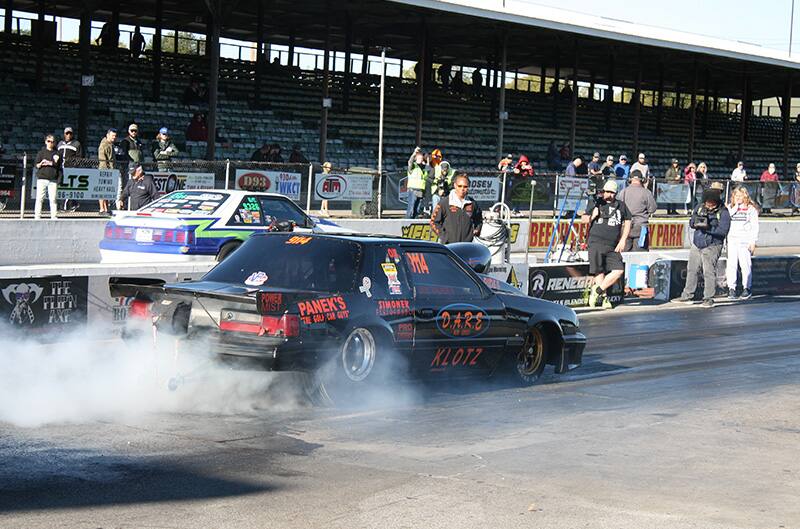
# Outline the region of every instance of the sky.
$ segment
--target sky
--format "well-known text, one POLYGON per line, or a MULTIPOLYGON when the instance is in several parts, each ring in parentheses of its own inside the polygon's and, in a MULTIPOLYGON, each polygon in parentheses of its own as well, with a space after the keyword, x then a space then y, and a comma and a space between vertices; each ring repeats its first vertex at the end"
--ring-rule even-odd
MULTIPOLYGON (((790 27, 792 0, 748 0, 735 2, 719 0, 664 0, 660 1, 612 0, 521 0, 526 3, 552 7, 632 22, 640 22, 647 25, 749 43, 789 52, 790 27)), ((795 7, 793 44, 793 54, 800 51, 799 35, 800 0, 795 7)))

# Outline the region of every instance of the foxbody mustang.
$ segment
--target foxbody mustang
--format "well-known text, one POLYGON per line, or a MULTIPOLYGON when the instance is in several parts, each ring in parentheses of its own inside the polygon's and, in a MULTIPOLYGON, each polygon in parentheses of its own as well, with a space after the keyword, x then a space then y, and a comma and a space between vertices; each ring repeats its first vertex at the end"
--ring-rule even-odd
POLYGON ((331 233, 350 232, 329 221, 309 217, 293 202, 283 195, 235 190, 181 190, 166 195, 134 212, 117 213, 106 225, 100 248, 102 262, 161 261, 182 261, 215 258, 222 261, 245 240, 253 234, 271 230, 276 222, 289 222, 295 231, 331 233))
POLYGON ((455 251, 437 243, 385 237, 327 235, 307 233, 267 233, 251 236, 235 253, 217 265, 200 280, 168 285, 153 279, 111 278, 110 285, 112 296, 134 296, 127 323, 154 322, 158 330, 190 338, 202 336, 215 354, 269 370, 297 370, 317 373, 321 388, 334 400, 344 392, 377 384, 388 374, 437 377, 486 376, 501 372, 512 374, 522 385, 535 383, 549 363, 561 374, 580 365, 586 338, 580 331, 574 310, 527 296, 507 284, 479 273, 488 265, 488 250, 476 244, 456 245, 455 251))

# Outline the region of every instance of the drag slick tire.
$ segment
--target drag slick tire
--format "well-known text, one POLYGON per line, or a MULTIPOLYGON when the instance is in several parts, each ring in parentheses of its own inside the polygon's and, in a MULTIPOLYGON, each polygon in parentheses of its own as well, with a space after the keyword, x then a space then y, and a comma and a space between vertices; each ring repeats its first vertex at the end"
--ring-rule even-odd
POLYGON ((236 241, 224 244, 220 249, 216 257, 216 262, 221 262, 233 253, 237 249, 241 246, 241 242, 236 241))
POLYGON ((387 382, 388 367, 391 350, 388 339, 380 332, 364 327, 356 327, 351 330, 334 356, 313 375, 311 396, 316 404, 340 407, 361 407, 369 405, 371 390, 374 390, 387 382))
POLYGON ((513 357, 512 362, 511 370, 516 383, 522 386, 529 386, 534 384, 540 379, 546 365, 546 350, 548 341, 546 338, 545 331, 540 324, 529 329, 522 347, 518 353, 513 357))

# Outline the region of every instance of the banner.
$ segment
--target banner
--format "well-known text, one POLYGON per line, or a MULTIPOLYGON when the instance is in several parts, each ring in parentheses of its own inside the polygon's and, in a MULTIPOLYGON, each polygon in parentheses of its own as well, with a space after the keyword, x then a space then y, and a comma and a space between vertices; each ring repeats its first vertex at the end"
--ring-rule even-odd
POLYGON ((372 200, 373 176, 360 174, 329 174, 319 173, 315 175, 314 198, 321 200, 372 200))
MULTIPOLYGON (((62 177, 58 182, 57 199, 84 200, 116 200, 120 173, 117 169, 110 170, 106 169, 80 168, 72 168, 68 167, 63 169, 62 177)), ((33 184, 31 188, 31 198, 35 198, 36 188, 36 168, 33 168, 33 184)))
POLYGON ((657 204, 682 204, 686 203, 691 191, 690 190, 691 185, 685 184, 679 184, 659 182, 657 184, 657 204))
MULTIPOLYGON (((649 248, 654 249, 679 249, 685 247, 685 234, 689 223, 679 222, 659 222, 650 224, 648 234, 649 248)), ((529 249, 546 250, 550 243, 555 225, 554 221, 542 220, 531 221, 529 236, 529 249)), ((588 225, 581 223, 580 218, 576 217, 572 230, 568 232, 570 219, 562 219, 558 227, 559 250, 565 238, 567 238, 567 248, 571 247, 575 241, 576 234, 579 241, 586 241, 588 233, 588 225)))
POLYGON ((16 168, 16 162, 5 162, 0 164, 0 197, 4 197, 13 198, 15 195, 16 168))
POLYGON ((181 190, 208 189, 214 189, 215 185, 215 173, 171 172, 146 172, 151 175, 158 190, 158 196, 160 197, 171 192, 181 190))
MULTIPOLYGON (((428 241, 438 241, 438 238, 432 230, 430 226, 430 222, 425 220, 417 221, 408 220, 402 222, 400 236, 403 238, 428 241)), ((509 241, 513 246, 517 241, 521 226, 521 222, 511 222, 509 226, 509 241)))
MULTIPOLYGON (((588 305, 589 290, 593 282, 593 277, 588 275, 589 265, 585 264, 555 265, 534 265, 530 267, 528 277, 528 295, 571 307, 588 305)), ((614 304, 622 301, 624 290, 623 280, 621 279, 610 288, 609 298, 614 304)))
POLYGON ((9 279, 0 280, 0 321, 9 325, 12 329, 27 333, 58 333, 70 331, 86 323, 87 313, 87 299, 88 277, 56 277, 9 279))
POLYGON ((589 185, 589 178, 580 178, 562 177, 558 179, 558 201, 555 210, 560 211, 563 205, 564 211, 585 211, 587 206, 588 198, 587 193, 589 185))
MULTIPOLYGON (((493 204, 499 201, 501 180, 493 176, 475 176, 469 177, 470 183, 470 188, 468 194, 477 202, 489 203, 493 204)), ((407 177, 402 177, 397 186, 397 200, 403 204, 403 208, 407 203, 407 177)))
POLYGON ((267 192, 281 194, 293 200, 300 200, 301 184, 301 174, 282 171, 273 171, 250 169, 236 169, 235 178, 235 189, 240 189, 257 192, 267 192))

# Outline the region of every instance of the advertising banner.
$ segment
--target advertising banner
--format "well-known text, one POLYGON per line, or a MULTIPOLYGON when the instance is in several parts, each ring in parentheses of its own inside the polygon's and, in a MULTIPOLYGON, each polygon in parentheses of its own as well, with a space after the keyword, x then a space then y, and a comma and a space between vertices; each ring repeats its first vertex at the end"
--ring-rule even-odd
POLYGON ((273 171, 250 169, 237 169, 235 175, 235 184, 234 188, 257 192, 265 192, 281 194, 293 200, 300 200, 301 184, 301 174, 297 173, 281 171, 273 171))
MULTIPOLYGON (((401 223, 399 236, 403 238, 428 241, 438 241, 438 238, 432 230, 428 221, 416 221, 408 220, 401 223)), ((509 241, 513 248, 519 238, 519 233, 522 225, 518 222, 512 222, 509 226, 509 241)), ((391 229, 389 235, 395 235, 391 229)))
POLYGON ((319 173, 315 175, 314 198, 320 200, 371 200, 372 196, 373 176, 360 174, 327 174, 319 173))
POLYGON ((60 333, 70 331, 86 323, 87 313, 87 299, 88 277, 69 277, 54 276, 44 278, 0 279, 0 321, 6 323, 13 329, 28 333, 60 333))
MULTIPOLYGON (((651 249, 677 249, 684 248, 685 240, 685 233, 688 228, 688 222, 659 222, 649 224, 648 238, 651 249)), ((538 220, 532 221, 529 234, 529 244, 531 249, 540 250, 547 250, 555 227, 554 221, 538 220)), ((569 229, 569 220, 562 220, 558 227, 558 240, 562 243, 567 236, 567 247, 572 247, 578 237, 578 241, 585 241, 588 233, 588 226, 576 220, 571 231, 569 229)))
MULTIPOLYGON (((589 290, 593 281, 593 277, 588 275, 589 267, 588 263, 580 264, 558 265, 534 265, 529 268, 528 279, 528 295, 572 307, 588 305, 589 290)), ((624 290, 622 278, 609 290, 609 298, 614 304, 622 301, 624 290)))
MULTIPOLYGON (((120 174, 119 170, 96 169, 88 168, 68 168, 63 168, 63 173, 58 183, 57 199, 62 200, 66 199, 75 200, 116 200, 118 183, 120 174)), ((37 169, 33 168, 33 185, 31 189, 31 198, 35 198, 36 178, 37 169)))
POLYGON ((14 198, 15 194, 16 168, 16 162, 5 162, 0 164, 0 197, 14 198))
POLYGON ((205 189, 213 189, 215 186, 215 173, 193 172, 171 172, 148 172, 147 174, 151 175, 158 190, 159 197, 174 191, 182 190, 205 189))
POLYGON ((687 202, 691 192, 690 189, 691 186, 687 184, 679 184, 659 182, 657 184, 657 204, 683 204, 687 202))
POLYGON ((558 200, 556 208, 559 212, 563 204, 564 211, 585 211, 588 199, 587 194, 589 183, 588 178, 581 178, 561 177, 558 181, 558 200))

